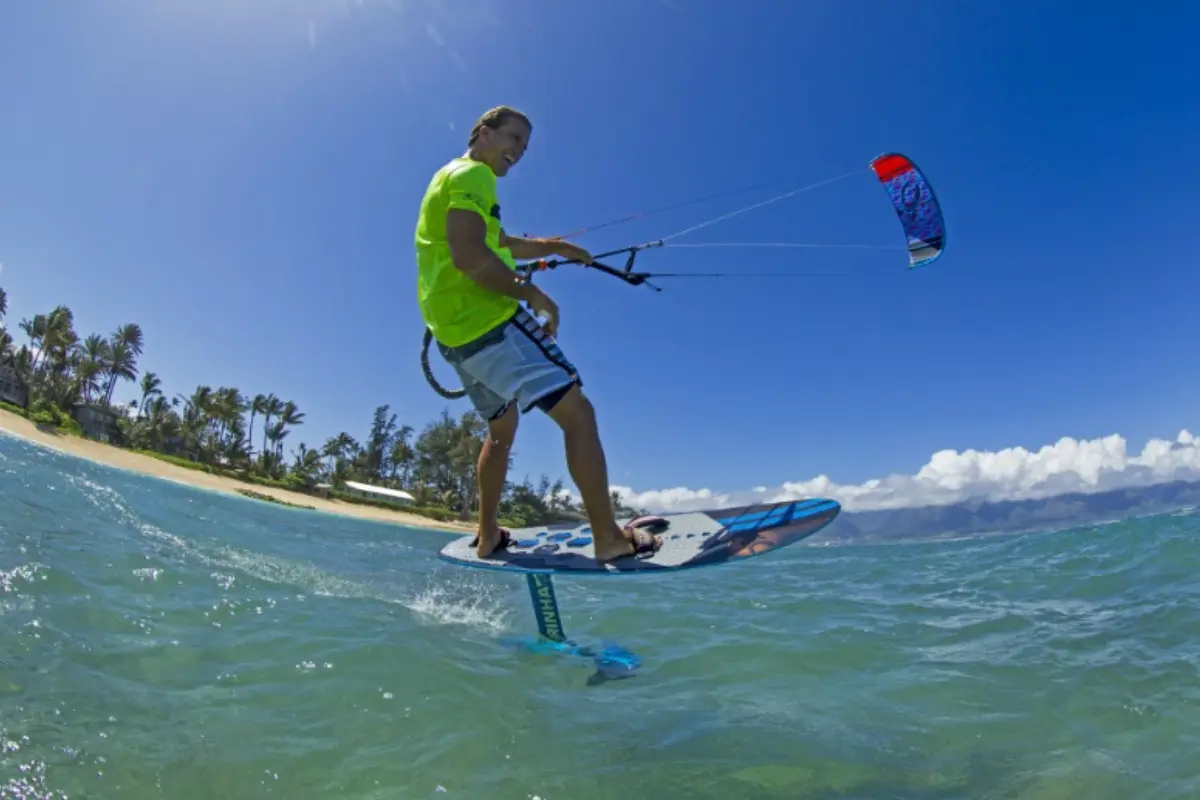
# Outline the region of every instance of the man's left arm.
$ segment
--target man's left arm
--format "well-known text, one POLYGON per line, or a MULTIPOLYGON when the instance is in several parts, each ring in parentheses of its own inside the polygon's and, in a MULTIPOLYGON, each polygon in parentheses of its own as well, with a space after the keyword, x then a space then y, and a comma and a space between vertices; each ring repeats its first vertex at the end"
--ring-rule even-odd
POLYGON ((552 256, 575 260, 588 264, 592 264, 592 257, 587 250, 565 240, 536 238, 526 238, 510 236, 501 228, 499 239, 500 246, 509 249, 514 258, 524 260, 540 259, 552 256))
POLYGON ((558 254, 558 249, 562 242, 558 240, 535 238, 527 238, 512 236, 501 230, 499 240, 500 246, 509 249, 514 258, 523 260, 544 258, 558 254))

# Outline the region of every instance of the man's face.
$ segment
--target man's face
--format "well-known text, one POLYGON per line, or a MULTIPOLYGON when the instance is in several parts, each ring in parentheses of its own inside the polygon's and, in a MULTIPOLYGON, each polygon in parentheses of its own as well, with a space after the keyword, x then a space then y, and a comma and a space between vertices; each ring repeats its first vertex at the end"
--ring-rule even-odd
POLYGON ((496 129, 485 128, 479 133, 477 153, 499 178, 505 176, 510 168, 520 160, 527 148, 531 132, 529 126, 520 119, 510 118, 500 127, 496 129))

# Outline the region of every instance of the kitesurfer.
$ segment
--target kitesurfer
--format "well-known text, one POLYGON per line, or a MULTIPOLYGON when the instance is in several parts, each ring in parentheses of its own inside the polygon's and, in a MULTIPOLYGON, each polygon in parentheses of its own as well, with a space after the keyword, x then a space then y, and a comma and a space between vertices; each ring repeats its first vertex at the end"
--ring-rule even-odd
POLYGON ((539 407, 562 429, 569 471, 580 492, 591 525, 596 560, 601 561, 658 550, 662 540, 632 523, 623 529, 616 524, 609 487, 606 460, 592 404, 582 391, 582 379, 554 341, 559 328, 559 308, 539 287, 515 274, 516 259, 537 259, 554 256, 591 264, 592 256, 584 249, 567 241, 514 237, 503 231, 495 183, 522 159, 533 128, 527 116, 505 105, 483 113, 470 132, 467 151, 436 170, 422 201, 415 233, 418 299, 423 318, 444 358, 455 368, 476 411, 487 421, 488 435, 478 460, 479 526, 475 544, 482 559, 508 544, 508 533, 498 525, 498 510, 520 414, 539 407))

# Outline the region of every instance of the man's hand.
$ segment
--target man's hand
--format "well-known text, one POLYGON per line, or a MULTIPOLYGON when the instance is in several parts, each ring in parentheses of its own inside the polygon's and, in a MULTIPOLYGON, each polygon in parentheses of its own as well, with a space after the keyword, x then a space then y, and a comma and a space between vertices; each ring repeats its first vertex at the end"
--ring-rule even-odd
POLYGON ((583 263, 589 265, 593 263, 593 257, 587 250, 573 243, 566 241, 557 241, 554 247, 554 253, 562 258, 583 263))
POLYGON ((555 302, 539 288, 530 283, 525 285, 526 296, 523 298, 537 317, 546 317, 543 326, 549 336, 556 336, 559 323, 559 310, 555 302))

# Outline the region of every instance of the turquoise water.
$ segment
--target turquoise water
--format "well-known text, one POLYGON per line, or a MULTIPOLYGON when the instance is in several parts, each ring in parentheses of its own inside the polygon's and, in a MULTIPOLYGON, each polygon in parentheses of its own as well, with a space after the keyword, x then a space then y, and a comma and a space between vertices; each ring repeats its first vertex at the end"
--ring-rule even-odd
POLYGON ((0 797, 172 798, 455 798, 569 800, 600 798, 1179 798, 1200 796, 1200 516, 1181 514, 1057 532, 956 541, 799 546, 762 560, 663 579, 592 578, 556 582, 567 631, 580 641, 616 640, 645 659, 639 677, 589 687, 587 663, 514 652, 502 637, 534 630, 524 586, 518 577, 452 568, 433 558, 448 534, 351 520, 199 491, 98 466, 0 435, 0 797))

